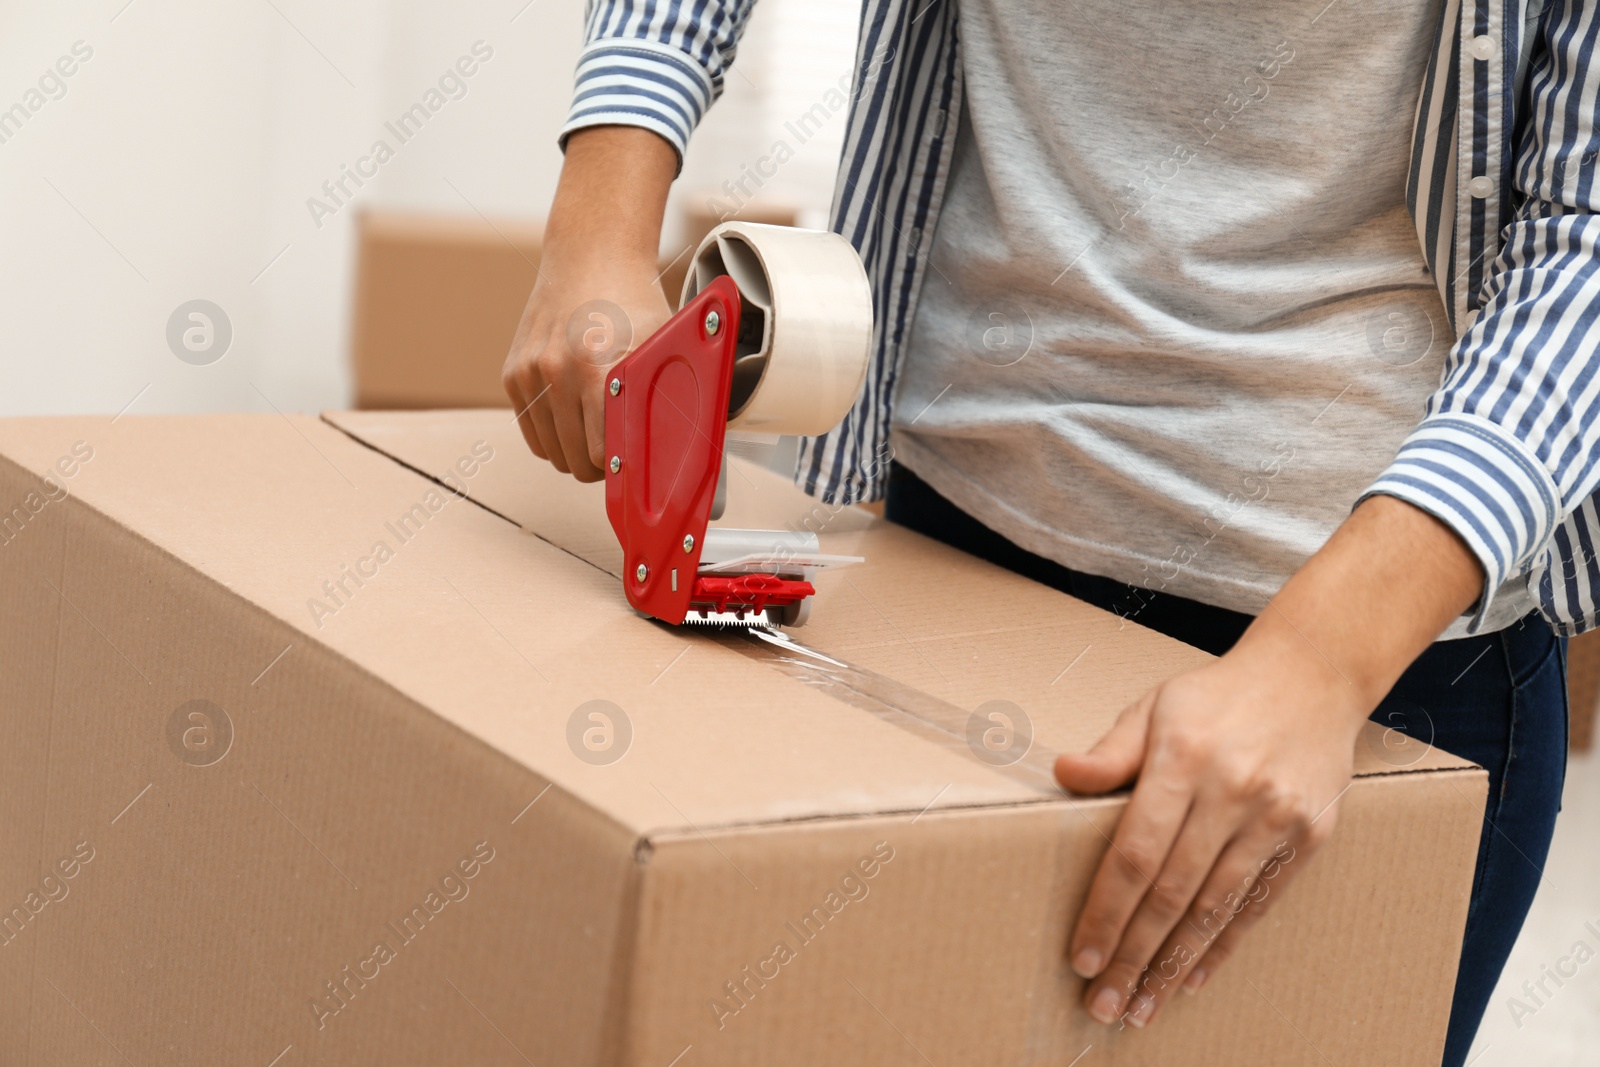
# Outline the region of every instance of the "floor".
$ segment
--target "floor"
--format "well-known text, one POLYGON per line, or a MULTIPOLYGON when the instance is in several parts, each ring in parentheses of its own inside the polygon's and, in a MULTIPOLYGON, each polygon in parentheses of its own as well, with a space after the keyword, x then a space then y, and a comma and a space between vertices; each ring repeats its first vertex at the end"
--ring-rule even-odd
POLYGON ((1600 1067, 1600 748, 1570 759, 1564 798, 1544 882, 1489 1007, 1468 1062, 1473 1067, 1600 1067))

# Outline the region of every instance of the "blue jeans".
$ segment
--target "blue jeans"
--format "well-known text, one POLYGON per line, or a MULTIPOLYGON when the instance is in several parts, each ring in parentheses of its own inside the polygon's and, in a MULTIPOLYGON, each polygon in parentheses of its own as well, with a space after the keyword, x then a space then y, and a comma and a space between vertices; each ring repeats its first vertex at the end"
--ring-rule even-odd
MULTIPOLYGON (((1566 768, 1567 734, 1565 644, 1534 614, 1497 633, 1434 643, 1413 663, 1370 717, 1375 721, 1410 734, 1483 767, 1489 774, 1489 789, 1443 1062, 1444 1067, 1462 1067, 1495 985, 1536 893, 1553 832, 1566 768)), ((1069 569, 1019 548, 953 505, 906 468, 896 465, 891 472, 886 514, 890 520, 1219 656, 1230 649, 1252 620, 1250 616, 1069 569)))

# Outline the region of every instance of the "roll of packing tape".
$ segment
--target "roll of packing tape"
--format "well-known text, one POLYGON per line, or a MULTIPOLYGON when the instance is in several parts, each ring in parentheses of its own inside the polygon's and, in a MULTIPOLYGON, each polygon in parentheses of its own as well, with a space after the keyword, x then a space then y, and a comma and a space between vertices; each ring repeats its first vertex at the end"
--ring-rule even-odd
POLYGON ((680 307, 719 275, 729 275, 740 290, 742 305, 728 421, 729 429, 767 434, 817 436, 834 428, 851 408, 865 378, 872 334, 872 308, 869 282, 855 249, 840 234, 743 222, 727 222, 714 229, 699 246, 687 277, 680 307))

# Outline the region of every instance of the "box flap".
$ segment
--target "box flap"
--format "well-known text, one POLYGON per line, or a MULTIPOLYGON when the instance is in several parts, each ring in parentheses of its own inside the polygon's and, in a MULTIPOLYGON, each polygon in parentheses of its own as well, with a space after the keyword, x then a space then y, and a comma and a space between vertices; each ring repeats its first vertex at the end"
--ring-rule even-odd
MULTIPOLYGON (((988 701, 1003 700, 1019 706, 1031 721, 1041 753, 1083 750, 1101 735, 1119 711, 1151 685, 1211 658, 1206 653, 851 507, 832 506, 809 498, 785 478, 735 458, 722 526, 818 531, 827 551, 865 556, 866 563, 820 576, 810 623, 793 633, 799 642, 948 705, 971 712, 988 701)), ((529 453, 509 412, 462 410, 409 413, 339 412, 323 416, 347 433, 416 470, 444 478, 472 439, 490 441, 499 458, 465 489, 474 500, 607 573, 614 602, 624 602, 619 580, 621 552, 604 514, 603 485, 578 483, 529 453)), ((1369 724, 1356 751, 1356 774, 1365 775, 1470 767, 1470 762, 1369 724)))

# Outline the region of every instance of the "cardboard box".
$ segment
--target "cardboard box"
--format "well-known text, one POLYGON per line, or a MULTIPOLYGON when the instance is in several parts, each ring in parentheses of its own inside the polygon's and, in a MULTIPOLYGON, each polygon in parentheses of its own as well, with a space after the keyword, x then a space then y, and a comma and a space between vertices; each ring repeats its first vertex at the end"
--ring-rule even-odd
POLYGON ((1597 713, 1600 709, 1600 631, 1590 631, 1571 638, 1568 643, 1569 738, 1572 751, 1585 752, 1591 750, 1593 746, 1597 713))
MULTIPOLYGON (((535 283, 542 250, 543 225, 529 220, 490 220, 481 216, 368 211, 358 216, 358 264, 352 330, 352 363, 356 406, 367 409, 510 406, 499 379, 517 325, 535 283)), ((674 307, 698 241, 720 220, 697 208, 684 216, 684 250, 661 263, 664 290, 674 307)), ((774 224, 794 224, 795 210, 753 203, 736 217, 774 224)))
POLYGON ((522 312, 536 280, 542 242, 542 225, 525 220, 491 220, 475 215, 438 215, 367 211, 358 216, 358 263, 352 330, 352 358, 356 405, 365 408, 409 409, 446 406, 510 406, 500 383, 501 370, 522 312))
POLYGON ((1485 774, 1445 753, 1365 735, 1335 837, 1198 998, 1178 997, 1149 1032, 1092 1025, 1063 957, 1067 930, 1126 798, 1065 799, 1043 777, 1053 751, 1086 747, 1145 686, 1205 659, 1201 653, 851 509, 828 509, 745 463, 732 477, 729 523, 822 525, 829 547, 869 561, 825 580, 804 642, 834 663, 751 639, 667 628, 634 615, 623 600, 599 495, 531 459, 504 411, 402 415, 129 417, 0 421, 0 640, 8 667, 0 676, 0 931, 0 1062, 37 1065, 182 1064, 1002 1065, 1425 1064, 1440 1056, 1481 819, 1485 774), (1028 756, 1000 767, 966 740, 973 708, 1012 701, 1034 734, 1028 756))

